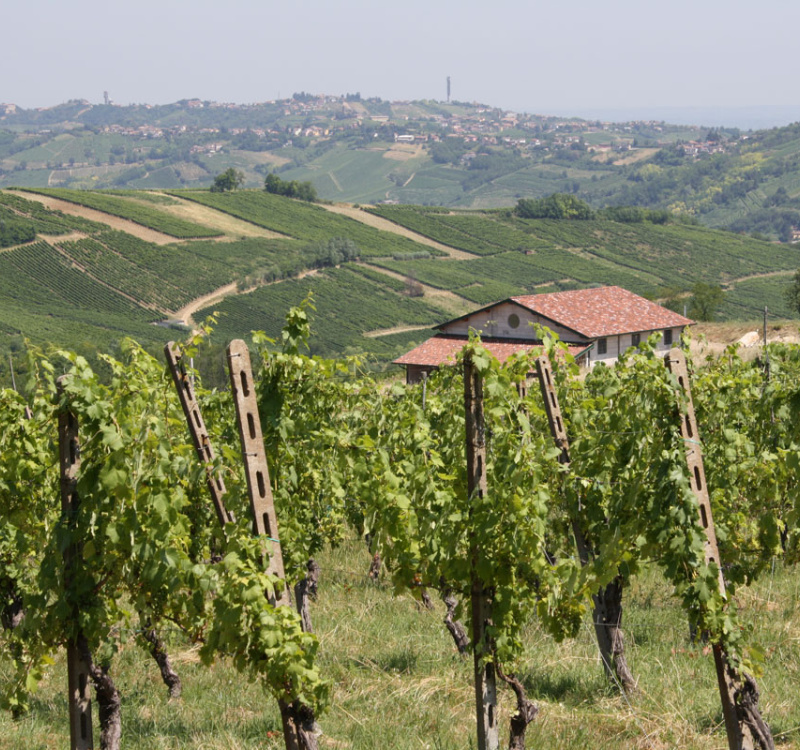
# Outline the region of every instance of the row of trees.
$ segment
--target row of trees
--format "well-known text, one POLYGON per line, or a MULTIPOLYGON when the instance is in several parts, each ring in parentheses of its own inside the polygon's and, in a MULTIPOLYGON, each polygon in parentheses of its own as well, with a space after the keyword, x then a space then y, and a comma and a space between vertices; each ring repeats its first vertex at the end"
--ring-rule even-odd
POLYGON ((269 193, 302 200, 309 202, 316 202, 318 199, 316 189, 310 181, 299 182, 295 180, 287 181, 282 180, 278 175, 271 173, 266 176, 265 181, 264 189, 269 193))
MULTIPOLYGON (((269 193, 311 202, 317 202, 318 196, 315 188, 310 181, 301 182, 295 180, 285 181, 273 172, 266 176, 264 186, 265 191, 269 193)), ((211 192, 231 192, 241 187, 245 182, 245 176, 243 172, 232 167, 215 177, 213 184, 210 188, 211 192)))

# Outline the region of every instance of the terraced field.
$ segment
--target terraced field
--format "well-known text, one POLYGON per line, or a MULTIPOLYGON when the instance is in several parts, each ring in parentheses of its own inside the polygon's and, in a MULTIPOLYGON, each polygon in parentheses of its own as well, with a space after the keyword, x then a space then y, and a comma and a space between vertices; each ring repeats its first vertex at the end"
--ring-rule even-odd
POLYGON ((721 319, 757 319, 766 305, 774 315, 790 316, 783 293, 800 261, 796 248, 684 224, 625 224, 607 220, 578 221, 520 220, 507 211, 467 212, 427 207, 383 206, 367 211, 344 207, 333 210, 249 189, 228 195, 199 191, 85 194, 83 203, 99 206, 119 202, 193 224, 191 206, 208 219, 208 229, 226 236, 177 240, 154 230, 91 208, 99 222, 55 210, 18 192, 0 191, 0 219, 35 227, 36 241, 0 251, 0 354, 22 348, 22 339, 79 348, 90 354, 116 347, 122 335, 131 334, 153 349, 177 333, 153 323, 174 319, 179 310, 192 310, 196 321, 216 309, 222 313, 214 340, 245 336, 254 329, 278 336, 286 310, 312 291, 318 308, 313 324, 312 350, 329 355, 360 351, 384 363, 427 336, 426 329, 475 307, 513 295, 614 283, 656 298, 667 287, 688 292, 696 281, 722 285, 727 294, 718 312, 721 319), (351 240, 358 248, 360 260, 345 262, 328 253, 334 238, 351 240), (132 226, 140 237, 111 227, 132 226), (407 296, 419 284, 424 297, 407 296), (157 234, 158 243, 141 238, 157 234))

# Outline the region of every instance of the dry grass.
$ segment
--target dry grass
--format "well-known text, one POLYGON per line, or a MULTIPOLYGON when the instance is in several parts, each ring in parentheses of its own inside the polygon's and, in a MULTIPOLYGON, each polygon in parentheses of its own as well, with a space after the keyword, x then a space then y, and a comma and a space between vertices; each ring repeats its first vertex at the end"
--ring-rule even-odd
MULTIPOLYGON (((407 596, 393 596, 387 584, 370 582, 366 575, 370 559, 363 544, 353 540, 337 551, 321 556, 322 574, 319 599, 312 608, 321 643, 321 668, 333 684, 331 707, 322 718, 321 748, 364 750, 452 750, 475 747, 471 660, 459 657, 442 623, 443 609, 438 601, 431 612, 407 596)), ((589 622, 576 639, 557 643, 532 622, 524 633, 528 651, 517 672, 541 710, 528 732, 528 748, 576 750, 613 747, 617 750, 726 749, 712 658, 689 641, 687 622, 658 571, 649 569, 633 581, 626 595, 625 626, 628 658, 640 691, 628 700, 605 682, 589 622)), ((122 650, 116 673, 123 700, 125 750, 202 748, 206 750, 271 750, 283 747, 276 706, 258 687, 242 680, 224 660, 208 670, 199 663, 196 650, 169 633, 175 665, 185 684, 181 701, 168 701, 152 660, 131 643, 122 650)), ((800 577, 779 565, 760 582, 736 596, 742 619, 765 649, 764 675, 760 680, 762 707, 782 750, 800 749, 800 703, 796 699, 800 670, 800 577)), ((64 660, 60 654, 34 700, 31 715, 18 722, 0 714, 0 750, 46 750, 67 747, 64 660)), ((510 690, 501 690, 501 739, 507 738, 509 716, 514 707, 510 690)), ((7 669, 0 661, 0 680, 7 669)))

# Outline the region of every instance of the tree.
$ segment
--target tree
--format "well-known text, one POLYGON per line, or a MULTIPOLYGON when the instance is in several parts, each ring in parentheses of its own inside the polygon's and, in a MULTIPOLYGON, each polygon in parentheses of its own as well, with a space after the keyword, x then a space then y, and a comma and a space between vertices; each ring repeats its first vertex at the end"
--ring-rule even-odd
POLYGON ((266 176, 264 188, 266 192, 291 198, 295 198, 309 202, 316 202, 318 198, 316 190, 310 181, 304 182, 299 182, 295 180, 287 181, 282 180, 278 175, 271 173, 266 176))
POLYGON ((224 172, 215 177, 214 182, 210 188, 211 192, 230 192, 235 190, 244 184, 245 178, 244 173, 231 167, 224 172))
POLYGON ((700 321, 714 321, 717 310, 724 301, 724 293, 721 287, 704 283, 705 282, 698 282, 693 286, 692 291, 693 295, 689 313, 690 317, 700 321))
POLYGON ((792 285, 785 290, 785 298, 790 307, 793 312, 800 313, 800 268, 798 268, 794 275, 792 285))
POLYGON ((594 218, 594 212, 588 204, 572 195, 561 193, 556 193, 541 199, 520 199, 513 213, 522 218, 541 218, 586 220, 594 218))

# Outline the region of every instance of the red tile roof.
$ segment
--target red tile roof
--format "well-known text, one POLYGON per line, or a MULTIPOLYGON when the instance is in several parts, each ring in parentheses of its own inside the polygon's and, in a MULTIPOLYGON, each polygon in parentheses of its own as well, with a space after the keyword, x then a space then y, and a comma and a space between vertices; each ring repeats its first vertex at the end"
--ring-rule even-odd
MULTIPOLYGON (((467 342, 467 337, 441 334, 429 339, 394 361, 395 364, 437 367, 455 363, 457 355, 467 342)), ((541 344, 533 344, 529 341, 513 339, 501 339, 483 338, 481 343, 500 363, 504 363, 509 357, 520 352, 537 351, 541 350, 541 344)), ((569 352, 576 357, 588 347, 585 346, 569 346, 569 352)))
POLYGON ((511 300, 588 338, 596 338, 626 333, 647 331, 691 325, 693 321, 620 287, 607 287, 512 297, 511 300))

